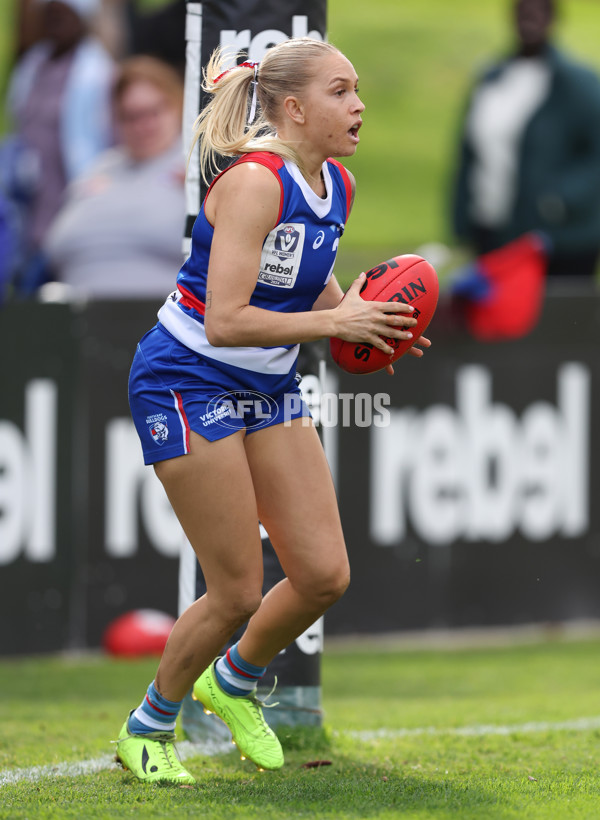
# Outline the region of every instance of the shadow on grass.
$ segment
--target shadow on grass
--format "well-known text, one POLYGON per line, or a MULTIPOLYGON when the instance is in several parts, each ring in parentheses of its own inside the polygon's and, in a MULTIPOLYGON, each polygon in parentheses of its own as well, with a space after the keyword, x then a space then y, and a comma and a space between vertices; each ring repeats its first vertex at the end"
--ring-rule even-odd
POLYGON ((110 819, 134 815, 140 818, 207 817, 211 820, 291 820, 302 818, 350 820, 383 817, 397 817, 475 820, 507 817, 514 806, 502 805, 496 793, 482 787, 472 775, 458 781, 445 778, 440 771, 417 772, 387 759, 370 765, 339 755, 334 756, 329 766, 303 768, 320 751, 311 746, 309 755, 304 748, 286 752, 287 761, 284 768, 276 772, 258 772, 246 763, 242 767, 236 754, 188 759, 186 765, 197 780, 196 785, 183 787, 141 784, 128 773, 113 769, 93 775, 70 778, 47 778, 36 783, 21 783, 3 788, 0 817, 28 818, 34 815, 45 820, 92 818, 110 819))
POLYGON ((322 747, 301 745, 292 752, 287 747, 285 768, 277 772, 251 772, 241 777, 235 757, 231 757, 231 764, 237 771, 212 770, 209 764, 203 773, 191 765, 190 770, 199 778, 195 791, 201 793, 201 808, 216 820, 221 817, 220 809, 228 805, 265 817, 368 818, 387 812, 429 812, 432 816, 477 817, 491 818, 498 807, 498 797, 467 778, 460 783, 437 772, 420 774, 398 771, 398 765, 363 764, 338 755, 329 759, 329 765, 307 766, 332 749, 325 736, 322 747))

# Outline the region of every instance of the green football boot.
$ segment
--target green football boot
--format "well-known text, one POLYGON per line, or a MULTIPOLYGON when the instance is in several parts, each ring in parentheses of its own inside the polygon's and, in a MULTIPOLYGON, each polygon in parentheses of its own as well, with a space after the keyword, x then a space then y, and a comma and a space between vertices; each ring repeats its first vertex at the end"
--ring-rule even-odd
POLYGON ((130 770, 140 781, 152 783, 156 782, 180 784, 195 784, 195 779, 183 766, 174 749, 175 734, 167 732, 154 732, 142 735, 129 733, 127 719, 121 730, 117 743, 116 760, 126 769, 130 770))
POLYGON ((204 706, 204 711, 208 714, 214 713, 225 723, 231 732, 233 741, 240 751, 242 758, 251 760, 260 769, 276 770, 283 766, 284 758, 280 742, 265 720, 262 711, 263 704, 254 693, 248 696, 233 696, 223 691, 216 678, 213 663, 200 677, 193 686, 192 697, 204 706))

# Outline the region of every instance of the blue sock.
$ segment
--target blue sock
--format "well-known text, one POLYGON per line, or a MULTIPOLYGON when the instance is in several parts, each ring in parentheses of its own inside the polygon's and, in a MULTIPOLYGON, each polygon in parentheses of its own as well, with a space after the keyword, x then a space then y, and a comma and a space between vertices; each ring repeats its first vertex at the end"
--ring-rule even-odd
POLYGON ((267 667, 259 667, 249 663, 240 656, 237 643, 228 650, 226 655, 220 658, 215 665, 215 672, 217 680, 222 689, 230 695, 239 696, 246 696, 255 689, 258 681, 266 672, 267 667))
POLYGON ((146 696, 140 705, 130 716, 128 722, 129 731, 133 734, 146 734, 157 731, 174 732, 177 718, 183 702, 172 702, 163 697, 156 689, 153 681, 148 688, 146 696))

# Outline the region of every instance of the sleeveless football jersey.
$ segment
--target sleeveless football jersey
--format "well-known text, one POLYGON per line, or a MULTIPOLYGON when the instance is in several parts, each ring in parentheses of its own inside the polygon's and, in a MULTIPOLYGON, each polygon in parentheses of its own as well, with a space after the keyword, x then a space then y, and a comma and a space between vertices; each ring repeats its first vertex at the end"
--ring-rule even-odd
MULTIPOLYGON (((243 162, 254 162, 264 165, 276 175, 281 188, 280 207, 277 222, 264 241, 256 285, 249 304, 265 309, 286 312, 309 311, 329 280, 333 270, 340 238, 343 233, 351 201, 351 187, 347 172, 337 160, 329 159, 321 166, 327 196, 321 199, 309 186, 296 165, 270 153, 258 152, 243 156, 222 173, 243 162)), ((294 377, 299 345, 268 347, 214 347, 208 342, 204 329, 204 308, 209 257, 214 230, 206 218, 204 203, 192 229, 191 254, 181 269, 177 279, 177 290, 168 297, 158 314, 159 322, 179 341, 206 359, 222 372, 226 386, 242 386, 271 393, 281 389, 294 377)), ((239 208, 252 207, 252 203, 239 202, 239 208)), ((236 265, 239 261, 232 259, 231 264, 236 265)))

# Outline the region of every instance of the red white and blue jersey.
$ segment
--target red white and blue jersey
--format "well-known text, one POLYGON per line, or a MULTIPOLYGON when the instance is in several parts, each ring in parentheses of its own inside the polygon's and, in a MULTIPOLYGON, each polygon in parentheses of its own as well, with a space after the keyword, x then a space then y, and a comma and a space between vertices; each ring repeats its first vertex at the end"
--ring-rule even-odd
MULTIPOLYGON (((321 166, 327 196, 320 198, 309 186, 296 165, 270 153, 258 152, 245 155, 222 173, 243 162, 259 163, 270 169, 279 181, 281 192, 277 222, 264 241, 256 285, 249 304, 265 309, 286 312, 309 311, 331 277, 339 243, 349 212, 351 200, 351 186, 347 172, 337 160, 329 159, 321 166)), ((268 347, 214 347, 207 340, 204 328, 204 318, 208 264, 214 229, 206 219, 204 203, 192 230, 191 253, 177 277, 177 290, 168 297, 158 314, 159 321, 176 339, 206 359, 223 373, 225 386, 230 389, 239 387, 273 393, 281 391, 294 377, 299 345, 268 347)), ((252 207, 252 203, 240 202, 240 208, 252 207)), ((231 265, 241 264, 241 260, 231 259, 231 265)))

